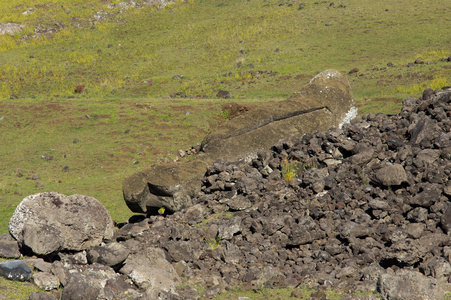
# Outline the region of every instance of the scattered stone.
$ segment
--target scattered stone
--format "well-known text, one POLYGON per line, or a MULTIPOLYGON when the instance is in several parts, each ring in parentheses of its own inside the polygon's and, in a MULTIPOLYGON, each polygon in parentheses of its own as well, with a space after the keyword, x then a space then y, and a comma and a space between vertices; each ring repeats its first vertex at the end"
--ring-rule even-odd
POLYGON ((43 182, 38 181, 37 183, 36 181, 35 187, 42 187, 46 184, 43 182))
MULTIPOLYGON (((442 299, 451 274, 451 243, 449 237, 451 229, 451 187, 449 176, 451 171, 448 116, 451 111, 451 89, 424 92, 422 98, 405 98, 399 115, 369 114, 353 120, 348 124, 322 131, 314 131, 283 138, 247 160, 218 159, 212 162, 200 176, 200 190, 189 199, 190 205, 172 213, 141 215, 130 218, 128 225, 123 223, 112 241, 99 241, 86 251, 75 250, 59 252, 50 266, 41 259, 23 259, 37 269, 53 274, 65 287, 61 294, 68 299, 177 299, 181 297, 196 299, 202 296, 213 296, 226 289, 240 288, 247 290, 269 287, 297 286, 302 284, 318 291, 312 294, 312 299, 324 299, 323 288, 345 293, 351 291, 380 292, 383 299, 442 299), (287 162, 303 166, 295 178, 288 182, 284 178, 287 162), (201 286, 205 288, 201 294, 191 286, 201 286), (181 276, 186 284, 180 287, 181 276), (118 247, 123 253, 116 252, 118 247)), ((144 181, 150 191, 166 200, 181 191, 144 181)), ((345 295, 344 300, 374 300, 375 296, 345 295)), ((167 169, 183 178, 191 174, 185 169, 167 169)), ((47 244, 59 243, 59 234, 56 230, 52 240, 45 240, 47 244)), ((292 297, 305 298, 296 287, 292 293, 292 297)))
POLYGON ((58 289, 60 283, 59 282, 57 278, 53 275, 49 273, 45 272, 39 272, 33 275, 33 283, 40 288, 49 291, 58 289))
POLYGON ((80 94, 84 92, 85 90, 85 86, 83 85, 79 85, 75 88, 74 92, 80 94))
POLYGON ((67 284, 64 288, 62 292, 62 299, 84 300, 96 300, 101 292, 101 288, 93 282, 92 278, 88 276, 84 276, 83 274, 76 273, 71 275, 69 280, 67 284))
POLYGON ((57 298, 53 295, 48 293, 42 292, 34 292, 29 296, 28 300, 57 300, 57 298))
POLYGON ((7 35, 12 35, 12 36, 17 34, 23 29, 24 25, 16 23, 0 23, 0 35, 9 34, 7 35))
POLYGON ((117 266, 124 262, 130 253, 130 251, 123 245, 119 243, 114 242, 103 246, 95 246, 89 249, 87 253, 87 256, 89 263, 97 263, 113 267, 117 266))
POLYGON ((380 276, 378 282, 378 291, 384 299, 419 299, 442 300, 444 296, 444 292, 438 283, 434 278, 427 277, 416 271, 404 270, 400 270, 393 274, 385 273, 380 276))
POLYGON ((19 245, 18 247, 17 241, 14 240, 9 233, 8 234, 4 234, 0 235, 0 257, 12 259, 15 258, 20 258, 21 254, 19 250, 19 245))
POLYGON ((182 158, 186 156, 186 155, 185 151, 184 151, 180 149, 180 150, 177 151, 178 156, 182 158))
POLYGON ((130 255, 125 262, 123 267, 120 269, 120 273, 127 275, 139 288, 146 290, 146 295, 151 299, 158 299, 158 295, 163 291, 168 292, 175 292, 176 285, 181 280, 173 266, 167 261, 163 250, 155 248, 144 249, 142 253, 130 255))
POLYGON ((29 15, 35 12, 35 10, 32 6, 32 8, 30 8, 23 12, 22 15, 29 15))
POLYGON ((378 184, 385 187, 389 187, 398 186, 407 181, 407 176, 403 167, 399 164, 394 164, 383 167, 376 172, 374 176, 374 181, 378 184))
POLYGON ((19 260, 14 260, 10 261, 0 262, 0 276, 1 276, 10 280, 19 281, 28 281, 31 279, 32 273, 30 269, 23 261, 19 260))
POLYGON ((351 69, 348 73, 349 74, 353 74, 359 72, 359 69, 355 67, 356 68, 351 69))
POLYGON ((223 90, 219 90, 216 96, 218 98, 229 99, 231 96, 230 92, 228 91, 223 90))

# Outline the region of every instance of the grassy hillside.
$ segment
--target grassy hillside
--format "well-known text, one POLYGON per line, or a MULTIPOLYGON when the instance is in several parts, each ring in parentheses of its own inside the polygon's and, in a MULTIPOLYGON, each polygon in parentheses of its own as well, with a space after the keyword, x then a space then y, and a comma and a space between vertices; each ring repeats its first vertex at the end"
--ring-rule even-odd
POLYGON ((231 89, 234 99, 285 97, 298 88, 300 79, 307 78, 327 68, 334 68, 346 72, 356 67, 361 71, 352 75, 352 83, 356 99, 381 97, 398 99, 410 93, 418 93, 424 86, 450 84, 450 66, 438 60, 451 55, 450 43, 451 19, 444 17, 451 14, 451 4, 446 0, 428 1, 344 0, 331 3, 313 0, 301 1, 262 0, 200 1, 177 2, 158 11, 154 6, 130 7, 115 1, 60 1, 56 3, 44 1, 15 0, 2 4, 6 12, 0 16, 0 22, 14 22, 25 24, 25 29, 14 37, 1 36, 0 52, 0 98, 7 98, 15 94, 18 98, 47 99, 61 99, 73 94, 77 84, 86 86, 83 98, 140 97, 166 97, 173 93, 182 92, 189 96, 205 95, 213 97, 219 89, 231 89), (415 59, 431 60, 436 63, 408 68, 404 66, 415 59), (265 71, 261 76, 249 71, 265 71), (389 61, 396 67, 386 68, 389 61), (172 79, 176 75, 183 75, 183 78, 172 79))
MULTIPOLYGON (((425 87, 439 88, 451 84, 451 63, 442 59, 451 55, 451 2, 447 0, 426 1, 422 0, 339 0, 335 2, 311 0, 195 0, 181 1, 162 7, 109 0, 9 0, 0 0, 0 23, 16 23, 24 25, 22 31, 13 36, 0 34, 0 233, 6 233, 9 220, 17 204, 27 195, 45 191, 56 191, 67 194, 79 193, 94 196, 106 206, 116 222, 126 221, 131 215, 122 198, 121 185, 124 178, 155 163, 172 160, 177 149, 184 149, 201 141, 202 137, 222 120, 220 109, 222 102, 231 101, 256 105, 264 102, 281 100, 297 90, 318 72, 332 67, 346 73, 356 67, 359 71, 348 75, 361 112, 397 112, 404 96, 418 96, 425 87), (233 100, 219 100, 214 97, 219 89, 231 91, 233 100), (74 92, 78 85, 86 87, 81 93, 74 92), (416 60, 425 62, 406 66, 416 60)), ((27 295, 36 288, 0 279, 0 298, 16 299, 27 295)))

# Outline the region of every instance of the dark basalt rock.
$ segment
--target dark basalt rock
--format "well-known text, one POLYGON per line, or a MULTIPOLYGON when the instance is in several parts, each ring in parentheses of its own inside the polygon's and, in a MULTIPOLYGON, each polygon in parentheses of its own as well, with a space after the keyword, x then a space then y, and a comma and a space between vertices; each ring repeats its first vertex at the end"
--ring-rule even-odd
POLYGON ((31 279, 32 273, 30 269, 27 264, 20 260, 12 260, 14 261, 10 261, 0 262, 0 276, 2 276, 8 279, 18 281, 28 281, 31 279))

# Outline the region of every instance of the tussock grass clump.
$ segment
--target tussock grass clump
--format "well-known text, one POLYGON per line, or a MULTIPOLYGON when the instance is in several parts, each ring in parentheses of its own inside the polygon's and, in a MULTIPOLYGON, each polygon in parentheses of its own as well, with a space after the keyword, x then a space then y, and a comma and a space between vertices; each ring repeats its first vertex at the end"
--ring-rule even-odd
POLYGON ((397 88, 398 92, 399 92, 403 94, 409 94, 407 95, 417 94, 421 93, 425 88, 429 87, 435 90, 436 89, 440 89, 446 86, 450 86, 451 85, 451 81, 447 78, 443 77, 439 76, 441 77, 437 77, 430 81, 426 83, 420 84, 414 84, 410 86, 406 87, 399 87, 397 88))
POLYGON ((298 175, 304 171, 312 168, 316 168, 317 167, 316 163, 312 161, 306 162, 294 160, 289 160, 285 158, 281 163, 281 171, 282 177, 286 182, 290 182, 291 181, 298 175))

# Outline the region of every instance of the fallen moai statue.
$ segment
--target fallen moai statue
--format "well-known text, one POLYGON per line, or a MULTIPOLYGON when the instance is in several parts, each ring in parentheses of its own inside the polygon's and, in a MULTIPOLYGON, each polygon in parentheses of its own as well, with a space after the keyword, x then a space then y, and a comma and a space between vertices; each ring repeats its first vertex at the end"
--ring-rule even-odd
POLYGON ((167 165, 159 165, 147 170, 136 173, 124 180, 123 187, 123 193, 126 204, 133 212, 145 213, 154 208, 164 208, 173 212, 192 206, 192 198, 196 196, 200 190, 201 180, 206 171, 208 165, 219 159, 230 161, 239 160, 249 160, 256 157, 258 150, 268 149, 281 138, 341 126, 344 122, 349 121, 356 115, 357 110, 354 106, 354 101, 348 80, 340 72, 333 70, 326 70, 315 77, 299 91, 286 100, 260 106, 248 111, 225 123, 206 136, 202 142, 200 154, 191 160, 167 165))

